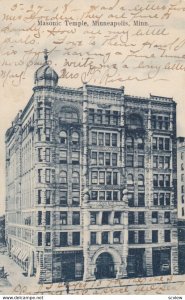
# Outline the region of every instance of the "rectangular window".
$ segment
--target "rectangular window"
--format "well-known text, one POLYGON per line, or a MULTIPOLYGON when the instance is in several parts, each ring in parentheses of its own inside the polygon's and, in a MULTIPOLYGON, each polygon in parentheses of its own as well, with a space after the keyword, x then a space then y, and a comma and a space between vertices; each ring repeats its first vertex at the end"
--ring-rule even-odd
POLYGON ((127 155, 126 166, 129 167, 133 167, 133 163, 134 159, 133 161, 133 155, 127 155))
POLYGON ((157 224, 158 222, 158 212, 154 211, 152 213, 152 222, 153 224, 157 224))
POLYGON ((104 186, 105 182, 105 172, 99 172, 99 184, 103 184, 104 186))
POLYGON ((117 134, 113 133, 112 136, 112 146, 115 147, 113 146, 117 147, 117 134))
POLYGON ((67 151, 63 150, 60 150, 59 157, 59 162, 62 163, 67 163, 67 151))
POLYGON ((38 225, 42 225, 42 211, 38 211, 38 225))
POLYGON ((113 243, 116 244, 120 244, 121 240, 121 232, 119 231, 115 231, 117 232, 113 232, 113 243))
POLYGON ((104 133, 99 133, 98 136, 98 145, 100 146, 104 146, 104 133))
POLYGON ((112 166, 117 166, 117 153, 112 153, 112 166))
POLYGON ((110 123, 110 110, 106 110, 105 113, 105 124, 109 125, 110 123))
POLYGON ((159 156, 159 161, 158 168, 159 168, 163 169, 164 167, 164 157, 163 156, 159 156))
POLYGON ((98 198, 98 192, 96 191, 92 191, 91 194, 91 200, 97 200, 98 198))
POLYGON ((50 148, 46 148, 45 153, 45 158, 46 162, 50 162, 50 148))
POLYGON ((114 219, 113 223, 116 224, 120 224, 121 222, 121 212, 117 211, 114 213, 114 219))
POLYGON ((165 185, 166 187, 170 187, 170 175, 165 175, 165 185))
POLYGON ((159 150, 163 150, 164 149, 163 144, 163 138, 159 138, 159 150))
POLYGON ((45 133, 46 141, 50 141, 51 139, 51 129, 50 128, 46 128, 45 133))
POLYGON ((73 232, 72 235, 72 244, 75 245, 80 245, 80 232, 73 232))
POLYGON ((102 225, 108 225, 109 223, 109 219, 110 213, 108 212, 103 212, 102 215, 102 225))
POLYGON ((165 169, 169 169, 170 167, 170 157, 168 156, 165 157, 165 162, 164 167, 165 169))
POLYGON ((72 224, 75 225, 80 225, 80 212, 73 212, 72 219, 72 224))
POLYGON ((171 242, 171 234, 170 230, 164 230, 164 242, 171 242))
POLYGON ((156 116, 154 115, 152 115, 152 129, 156 129, 156 124, 157 124, 156 120, 156 116))
POLYGON ((165 150, 170 150, 170 139, 169 138, 165 138, 165 150))
POLYGON ((60 224, 63 225, 67 225, 67 212, 60 212, 60 224))
POLYGON ((105 136, 105 144, 106 146, 110 146, 110 133, 106 133, 105 136))
POLYGON ((160 203, 160 206, 164 206, 164 193, 160 193, 159 199, 160 203))
POLYGON ((153 156, 153 168, 158 168, 158 156, 153 156))
POLYGON ((145 213, 143 212, 138 212, 138 224, 145 224, 145 213))
POLYGON ((60 232, 60 246, 63 247, 68 246, 68 233, 66 232, 60 232))
POLYGON ((145 242, 145 231, 138 231, 138 243, 140 244, 144 244, 145 242))
POLYGON ((105 201, 105 192, 103 191, 99 191, 99 200, 101 201, 105 201))
POLYGON ((46 183, 50 183, 51 181, 51 170, 50 169, 46 169, 45 172, 45 179, 46 183))
POLYGON ((97 132, 92 132, 92 145, 97 145, 97 132))
POLYGON ((169 206, 170 204, 170 193, 166 193, 166 205, 169 206))
POLYGON ((46 120, 51 119, 51 109, 46 108, 45 111, 45 118, 48 119, 46 120))
POLYGON ((92 162, 91 160, 92 165, 97 165, 97 152, 92 152, 92 162))
POLYGON ((80 205, 80 192, 78 191, 73 191, 72 194, 72 205, 77 207, 78 206, 80 205))
POLYGON ((112 192, 111 191, 107 191, 106 194, 106 199, 107 201, 111 201, 112 199, 112 192))
POLYGON ((138 155, 138 167, 143 168, 144 166, 144 156, 142 155, 138 155))
POLYGON ((117 111, 113 111, 113 125, 118 125, 119 112, 117 111))
POLYGON ((128 243, 131 244, 135 244, 135 232, 133 231, 128 231, 128 243))
POLYGON ((66 206, 67 204, 67 191, 60 190, 59 194, 60 202, 61 207, 62 206, 66 206))
POLYGON ((46 225, 50 225, 51 221, 51 215, 50 211, 46 211, 46 225))
POLYGON ((131 225, 135 223, 135 213, 133 212, 128 212, 128 224, 131 225))
POLYGON ((97 116, 96 121, 98 124, 102 124, 102 110, 101 109, 97 109, 97 116))
POLYGON ((50 190, 46 190, 45 194, 46 200, 46 204, 50 204, 51 200, 51 191, 50 190))
POLYGON ((42 181, 42 175, 41 177, 42 173, 42 169, 38 169, 38 182, 41 183, 42 181))
POLYGON ((94 109, 89 109, 89 123, 92 124, 94 123, 94 109))
POLYGON ((145 205, 145 194, 143 193, 138 193, 138 206, 140 207, 144 207, 145 205))
POLYGON ((51 233, 50 232, 46 232, 46 246, 51 246, 51 233))
POLYGON ((110 166, 110 153, 105 153, 105 164, 106 166, 110 166))
POLYGON ((99 152, 99 165, 104 165, 104 153, 103 152, 99 152))
POLYGON ((42 162, 42 148, 38 148, 38 162, 42 162))
POLYGON ((152 230, 152 243, 158 243, 158 230, 152 230))
POLYGON ((38 141, 41 141, 42 128, 38 128, 37 131, 38 137, 38 141))
POLYGON ((109 232, 102 232, 102 244, 108 244, 109 242, 109 232))
POLYGON ((91 212, 90 215, 90 224, 92 225, 96 225, 97 221, 97 213, 95 212, 91 212))
POLYGON ((170 212, 166 211, 168 212, 164 212, 164 222, 165 224, 169 224, 170 222, 170 212))
POLYGON ((154 206, 158 206, 158 195, 159 194, 155 193, 153 195, 153 204, 154 206))
POLYGON ((119 199, 119 195, 118 191, 113 191, 113 199, 114 201, 118 201, 119 199))
POLYGON ((42 232, 38 232, 38 246, 42 246, 42 232))
POLYGON ((157 150, 157 138, 155 137, 153 137, 153 150, 157 150))
POLYGON ((111 185, 112 183, 112 173, 110 172, 106 172, 106 183, 107 185, 111 185))
POLYGON ((118 183, 118 173, 117 172, 113 172, 113 185, 117 185, 118 183))
POLYGON ((72 154, 72 164, 75 165, 79 165, 80 163, 80 153, 76 151, 73 151, 72 154))
POLYGON ((42 190, 38 190, 38 204, 41 204, 42 200, 42 190))
POLYGON ((134 193, 128 193, 128 206, 130 207, 134 207, 134 203, 135 205, 134 200, 134 193))
POLYGON ((159 185, 160 187, 164 187, 164 176, 165 175, 161 174, 159 176, 159 185))
POLYGON ((43 119, 43 108, 39 108, 38 107, 37 112, 38 119, 43 119))
POLYGON ((91 232, 90 235, 90 244, 92 245, 96 245, 97 241, 96 243, 96 232, 91 232))
POLYGON ((98 182, 98 172, 96 171, 92 171, 91 174, 91 183, 93 184, 97 184, 98 182))

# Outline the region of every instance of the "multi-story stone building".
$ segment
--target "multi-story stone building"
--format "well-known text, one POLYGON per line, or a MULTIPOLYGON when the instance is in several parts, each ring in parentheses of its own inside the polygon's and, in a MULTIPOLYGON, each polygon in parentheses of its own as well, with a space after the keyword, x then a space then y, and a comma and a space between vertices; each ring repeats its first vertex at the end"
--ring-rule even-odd
POLYGON ((121 278, 129 276, 148 276, 178 273, 176 180, 176 104, 172 99, 152 95, 148 98, 129 96, 124 93, 124 88, 110 88, 84 84, 82 88, 75 89, 58 86, 58 74, 47 64, 47 54, 45 54, 45 64, 35 72, 35 83, 32 96, 25 108, 19 113, 6 133, 6 179, 7 185, 6 208, 6 233, 9 252, 13 259, 31 275, 36 274, 39 281, 47 282, 67 280, 90 280, 101 278, 121 278))

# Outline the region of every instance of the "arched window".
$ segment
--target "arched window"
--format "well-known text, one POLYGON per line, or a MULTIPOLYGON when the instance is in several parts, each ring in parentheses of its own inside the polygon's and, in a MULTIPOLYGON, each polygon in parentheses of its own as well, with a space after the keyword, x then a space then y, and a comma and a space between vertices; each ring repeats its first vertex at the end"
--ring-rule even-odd
POLYGON ((75 184, 79 184, 80 181, 79 174, 78 172, 73 172, 72 175, 72 183, 75 184))
POLYGON ((142 138, 139 138, 137 139, 138 149, 143 150, 144 148, 144 142, 142 138))
POLYGON ((60 116, 60 121, 70 123, 76 122, 75 123, 79 122, 79 117, 78 113, 75 108, 71 107, 64 107, 61 109, 60 116))
POLYGON ((60 174, 60 183, 65 184, 67 183, 67 172, 63 171, 61 171, 60 174))
POLYGON ((126 145, 127 149, 133 149, 134 143, 133 142, 133 138, 131 137, 127 137, 126 141, 126 145))
POLYGON ((143 127, 143 121, 141 116, 137 114, 132 114, 128 117, 127 124, 134 127, 139 127, 139 128, 143 127))
POLYGON ((138 177, 138 184, 139 186, 143 186, 144 184, 144 176, 141 174, 139 174, 138 177))
POLYGON ((73 132, 72 135, 72 143, 74 144, 78 144, 79 142, 79 134, 77 132, 73 132))
POLYGON ((62 144, 66 144, 67 140, 67 135, 65 131, 61 131, 59 135, 60 139, 60 143, 62 144))
POLYGON ((133 180, 133 175, 132 174, 128 174, 127 179, 127 184, 132 185, 134 183, 133 180))
POLYGON ((181 167, 182 172, 184 169, 184 164, 182 162, 181 167))

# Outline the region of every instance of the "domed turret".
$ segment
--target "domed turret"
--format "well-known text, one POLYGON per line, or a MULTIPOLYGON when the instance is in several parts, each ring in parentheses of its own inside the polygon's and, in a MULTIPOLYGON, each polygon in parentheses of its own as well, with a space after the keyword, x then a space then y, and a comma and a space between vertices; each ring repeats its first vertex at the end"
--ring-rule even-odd
POLYGON ((58 80, 58 75, 48 64, 48 54, 47 50, 44 50, 44 57, 45 61, 44 65, 39 68, 35 73, 34 78, 35 84, 38 86, 57 86, 58 80))

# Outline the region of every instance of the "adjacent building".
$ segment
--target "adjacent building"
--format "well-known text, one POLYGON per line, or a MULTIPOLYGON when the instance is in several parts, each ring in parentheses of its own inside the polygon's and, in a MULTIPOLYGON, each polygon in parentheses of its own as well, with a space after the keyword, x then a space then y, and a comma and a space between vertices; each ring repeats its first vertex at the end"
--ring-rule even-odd
POLYGON ((58 74, 48 65, 46 52, 45 63, 35 72, 35 83, 32 96, 24 110, 19 112, 6 134, 6 183, 7 187, 6 204, 6 236, 9 253, 16 262, 30 275, 36 275, 39 282, 54 282, 66 280, 91 280, 103 278, 117 278, 173 274, 178 274, 177 209, 176 130, 176 104, 173 99, 152 95, 148 98, 125 95, 124 88, 112 88, 88 85, 84 83, 83 87, 76 89, 58 86, 58 74))

